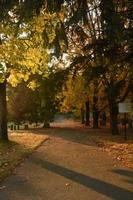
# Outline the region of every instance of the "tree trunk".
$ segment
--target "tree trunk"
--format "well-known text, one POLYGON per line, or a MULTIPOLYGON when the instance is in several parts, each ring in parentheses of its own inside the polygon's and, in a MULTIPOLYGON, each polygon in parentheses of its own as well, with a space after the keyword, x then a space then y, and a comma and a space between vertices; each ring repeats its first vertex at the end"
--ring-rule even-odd
POLYGON ((85 124, 85 111, 83 107, 81 109, 81 123, 84 124, 85 124))
POLYGON ((8 141, 8 137, 7 124, 7 109, 6 94, 6 80, 2 83, 0 83, 0 139, 4 141, 8 141))
POLYGON ((85 104, 86 110, 86 118, 85 125, 88 126, 90 125, 90 109, 89 100, 87 100, 85 104))
POLYGON ((43 125, 43 128, 50 128, 50 123, 45 121, 43 125))
POLYGON ((119 131, 118 130, 118 107, 116 102, 114 101, 110 101, 109 105, 110 113, 110 124, 112 135, 118 135, 119 131))
POLYGON ((99 113, 96 109, 95 112, 93 109, 93 127, 94 129, 97 128, 95 129, 99 128, 99 123, 98 125, 99 117, 99 113))
POLYGON ((95 94, 93 97, 93 128, 99 128, 98 123, 99 116, 98 105, 98 98, 95 94))

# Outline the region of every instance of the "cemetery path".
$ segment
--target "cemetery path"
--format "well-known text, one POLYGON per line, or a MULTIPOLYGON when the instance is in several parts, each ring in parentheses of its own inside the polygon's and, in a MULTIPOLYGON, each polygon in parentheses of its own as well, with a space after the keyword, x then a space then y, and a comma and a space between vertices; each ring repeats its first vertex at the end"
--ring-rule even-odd
POLYGON ((91 143, 87 145, 82 142, 84 135, 78 126, 70 124, 65 122, 64 125, 57 122, 53 125, 57 127, 45 130, 40 130, 41 134, 45 133, 49 135, 49 139, 45 142, 17 168, 13 175, 9 177, 2 183, 3 189, 0 190, 0 200, 108 200, 112 199, 117 200, 133 200, 132 187, 132 183, 133 171, 127 168, 121 167, 118 162, 109 157, 106 152, 100 151, 98 147, 91 143), (80 133, 80 135, 75 133, 80 133))

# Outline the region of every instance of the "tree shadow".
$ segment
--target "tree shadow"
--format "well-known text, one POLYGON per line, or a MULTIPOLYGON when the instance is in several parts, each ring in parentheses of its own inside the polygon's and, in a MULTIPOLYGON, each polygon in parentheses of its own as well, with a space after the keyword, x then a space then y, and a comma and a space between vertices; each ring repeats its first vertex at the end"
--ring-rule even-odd
POLYGON ((30 160, 30 161, 39 165, 45 169, 59 175, 71 180, 77 183, 93 190, 99 193, 111 198, 115 200, 127 200, 125 199, 131 200, 133 199, 133 195, 130 191, 120 187, 104 181, 96 179, 97 178, 90 177, 86 175, 80 173, 58 165, 50 162, 49 161, 45 161, 33 156, 30 160))
POLYGON ((123 169, 122 169, 115 169, 111 171, 113 172, 120 175, 128 177, 127 181, 126 179, 125 181, 131 184, 133 184, 133 171, 129 170, 131 171, 123 169))
POLYGON ((53 137, 59 137, 68 141, 69 141, 86 145, 97 147, 104 147, 105 141, 109 142, 114 141, 119 144, 120 142, 120 144, 124 142, 124 144, 129 141, 124 141, 124 140, 121 135, 121 139, 120 141, 120 136, 111 137, 110 130, 106 128, 102 129, 95 129, 83 127, 63 127, 55 126, 57 127, 51 126, 51 128, 43 129, 44 128, 40 129, 32 130, 35 134, 39 134, 38 133, 42 134, 46 134, 53 137))
MULTIPOLYGON (((62 138, 69 141, 86 145, 103 147, 105 141, 109 142, 110 140, 111 142, 113 141, 119 144, 124 143, 128 143, 128 139, 126 142, 124 139, 124 137, 125 136, 121 135, 112 136, 109 127, 103 127, 98 129, 94 129, 88 126, 86 126, 82 124, 78 121, 70 120, 65 120, 64 118, 61 120, 59 120, 52 123, 51 124, 50 128, 41 128, 31 129, 27 130, 27 132, 32 131, 32 133, 39 134, 46 134, 50 136, 54 136, 62 138), (99 140, 100 137, 100 142, 99 140)), ((133 137, 131 133, 129 139, 132 139, 133 137)))
POLYGON ((111 171, 113 171, 113 172, 118 174, 132 178, 133 178, 133 171, 129 170, 131 171, 123 169, 115 169, 111 171))
POLYGON ((45 134, 51 137, 58 137, 64 139, 68 141, 82 144, 87 145, 93 146, 97 146, 97 144, 94 136, 93 139, 90 134, 90 133, 78 129, 72 128, 68 128, 64 127, 66 128, 58 127, 52 127, 48 129, 40 129, 33 132, 37 134, 40 133, 45 134))
POLYGON ((39 195, 38 191, 36 189, 25 177, 17 175, 13 176, 12 176, 8 179, 8 183, 6 183, 4 184, 8 186, 3 190, 0 190, 0 198, 1 200, 18 199, 32 199, 33 197, 37 199, 39 195))
POLYGON ((107 137, 111 135, 110 132, 110 130, 106 128, 104 129, 95 129, 88 127, 82 126, 82 125, 70 127, 68 123, 68 126, 53 126, 53 125, 49 128, 43 129, 45 128, 42 128, 34 130, 32 129, 33 132, 37 134, 39 133, 42 134, 46 134, 50 136, 53 136, 62 138, 69 141, 86 145, 95 146, 104 146, 101 144, 96 139, 96 137, 107 136, 107 137))

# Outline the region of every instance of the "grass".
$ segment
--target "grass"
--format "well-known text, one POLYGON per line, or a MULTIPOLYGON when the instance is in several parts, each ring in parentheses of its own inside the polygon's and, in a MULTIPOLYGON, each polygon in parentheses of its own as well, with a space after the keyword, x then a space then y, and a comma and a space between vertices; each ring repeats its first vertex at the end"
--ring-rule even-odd
POLYGON ((112 136, 112 135, 107 133, 103 131, 103 133, 96 133, 96 132, 89 135, 90 138, 89 139, 91 143, 95 142, 97 146, 101 148, 101 150, 105 151, 111 156, 122 163, 122 165, 126 167, 133 168, 133 135, 131 132, 128 136, 128 140, 125 140, 123 136, 122 135, 112 136))
POLYGON ((110 136, 110 139, 108 139, 104 138, 99 141, 102 141, 103 143, 103 150, 105 151, 114 158, 117 159, 117 160, 122 162, 123 166, 130 167, 128 168, 133 168, 133 140, 131 139, 130 139, 126 141, 119 136, 115 136, 115 137, 110 136))
POLYGON ((0 142, 0 182, 6 177, 12 173, 12 172, 19 163, 22 162, 25 157, 31 153, 35 149, 43 143, 41 142, 43 142, 48 139, 48 137, 47 135, 35 134, 31 132, 21 132, 23 131, 14 133, 10 133, 9 136, 10 141, 8 143, 4 142, 0 142))

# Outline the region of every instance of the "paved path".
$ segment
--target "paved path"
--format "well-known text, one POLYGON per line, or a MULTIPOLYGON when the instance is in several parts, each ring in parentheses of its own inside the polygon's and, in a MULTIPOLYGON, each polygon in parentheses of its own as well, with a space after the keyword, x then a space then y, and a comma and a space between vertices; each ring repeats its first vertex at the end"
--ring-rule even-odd
POLYGON ((115 161, 104 152, 100 151, 99 148, 94 145, 85 145, 82 141, 85 136, 79 129, 79 131, 72 128, 68 128, 64 129, 63 126, 61 128, 51 129, 46 132, 50 135, 50 139, 48 140, 31 155, 17 169, 14 175, 10 176, 7 180, 4 181, 2 185, 6 188, 0 191, 0 200, 108 200, 112 199, 117 200, 133 200, 132 188, 133 190, 132 183, 133 171, 129 170, 130 169, 120 167, 118 162, 115 161), (82 140, 79 139, 82 134, 82 140))

